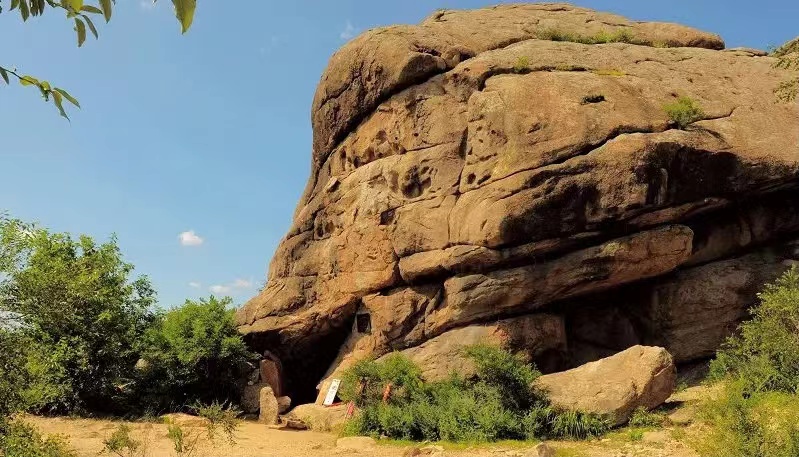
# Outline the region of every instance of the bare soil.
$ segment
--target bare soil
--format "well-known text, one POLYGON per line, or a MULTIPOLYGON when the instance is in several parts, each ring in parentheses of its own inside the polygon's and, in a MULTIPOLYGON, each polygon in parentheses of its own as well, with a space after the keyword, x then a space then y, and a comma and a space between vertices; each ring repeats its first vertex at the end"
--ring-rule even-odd
MULTIPOLYGON (((380 441, 378 445, 357 449, 344 449, 336 446, 337 434, 280 429, 249 421, 243 422, 236 432, 234 445, 218 438, 214 444, 208 441, 202 421, 182 422, 185 430, 198 439, 198 450, 190 457, 288 457, 361 456, 398 457, 412 454, 410 450, 414 447, 423 447, 427 444, 420 444, 391 441, 380 441)), ((109 437, 121 423, 131 426, 133 437, 143 443, 142 450, 130 457, 172 457, 177 456, 167 438, 167 425, 153 422, 129 422, 93 419, 38 417, 31 416, 25 419, 45 433, 66 435, 80 457, 95 457, 105 454, 103 441, 109 437)), ((670 457, 696 457, 695 453, 678 439, 690 434, 692 426, 684 427, 670 427, 636 434, 627 429, 621 429, 600 439, 580 442, 560 441, 548 441, 560 457, 619 457, 623 456, 670 457)), ((459 444, 440 443, 444 451, 431 454, 438 456, 523 457, 536 455, 534 442, 501 442, 488 445, 471 446, 459 444)))

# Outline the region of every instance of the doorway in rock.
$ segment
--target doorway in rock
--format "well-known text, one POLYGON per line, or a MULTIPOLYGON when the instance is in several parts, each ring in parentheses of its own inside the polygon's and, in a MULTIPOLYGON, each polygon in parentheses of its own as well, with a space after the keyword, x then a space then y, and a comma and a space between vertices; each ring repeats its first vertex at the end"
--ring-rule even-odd
POLYGON ((355 319, 354 314, 339 325, 330 329, 327 333, 316 338, 303 340, 302 344, 281 344, 277 335, 246 335, 245 340, 251 349, 261 354, 268 350, 280 359, 283 370, 285 394, 291 398, 293 406, 315 402, 317 395, 317 385, 337 356, 340 348, 352 330, 355 319))

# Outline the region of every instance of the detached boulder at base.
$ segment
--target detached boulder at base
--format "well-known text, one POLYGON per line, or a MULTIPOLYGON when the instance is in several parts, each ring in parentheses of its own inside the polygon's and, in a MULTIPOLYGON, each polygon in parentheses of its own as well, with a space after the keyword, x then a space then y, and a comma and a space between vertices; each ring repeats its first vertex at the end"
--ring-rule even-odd
POLYGON ((641 406, 652 409, 660 405, 670 397, 676 387, 676 371, 672 357, 665 349, 658 347, 635 346, 612 356, 567 371, 541 376, 536 382, 536 387, 548 392, 550 399, 555 406, 571 410, 577 410, 609 416, 617 426, 626 423, 634 410, 641 406))
POLYGON ((315 404, 304 404, 296 407, 289 412, 285 418, 287 423, 293 421, 303 423, 307 429, 315 431, 326 432, 340 430, 346 420, 347 405, 326 406, 315 404))

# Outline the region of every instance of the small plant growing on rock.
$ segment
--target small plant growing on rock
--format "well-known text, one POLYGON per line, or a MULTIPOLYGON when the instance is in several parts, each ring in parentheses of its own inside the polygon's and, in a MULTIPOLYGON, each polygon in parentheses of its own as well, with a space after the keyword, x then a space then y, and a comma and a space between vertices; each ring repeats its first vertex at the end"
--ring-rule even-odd
POLYGON ((513 67, 513 72, 519 74, 524 73, 528 71, 530 63, 528 56, 519 56, 516 62, 513 67))
POLYGON ((681 129, 685 129, 689 125, 704 118, 704 113, 697 101, 690 97, 684 96, 680 96, 676 102, 664 105, 663 108, 670 120, 670 121, 681 129))

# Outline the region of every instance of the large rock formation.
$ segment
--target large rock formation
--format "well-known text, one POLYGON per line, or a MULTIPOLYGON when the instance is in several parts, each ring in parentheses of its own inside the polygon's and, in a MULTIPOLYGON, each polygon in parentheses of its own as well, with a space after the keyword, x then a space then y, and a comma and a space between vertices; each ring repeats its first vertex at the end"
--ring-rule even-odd
POLYGON ((314 397, 317 383, 359 358, 403 350, 425 361, 448 356, 459 341, 489 337, 554 369, 601 357, 640 343, 665 345, 682 362, 707 356, 745 313, 759 287, 779 274, 796 254, 787 242, 799 232, 799 111, 796 104, 777 103, 772 90, 792 73, 773 67, 774 59, 754 50, 727 50, 718 36, 675 24, 640 22, 564 4, 504 5, 475 11, 439 11, 418 25, 371 29, 333 55, 319 85, 313 104, 313 171, 289 232, 272 259, 266 287, 237 314, 240 329, 255 348, 274 352, 284 363, 289 395, 301 401, 314 397), (702 106, 702 115, 682 130, 667 114, 663 106, 685 96, 702 106))

